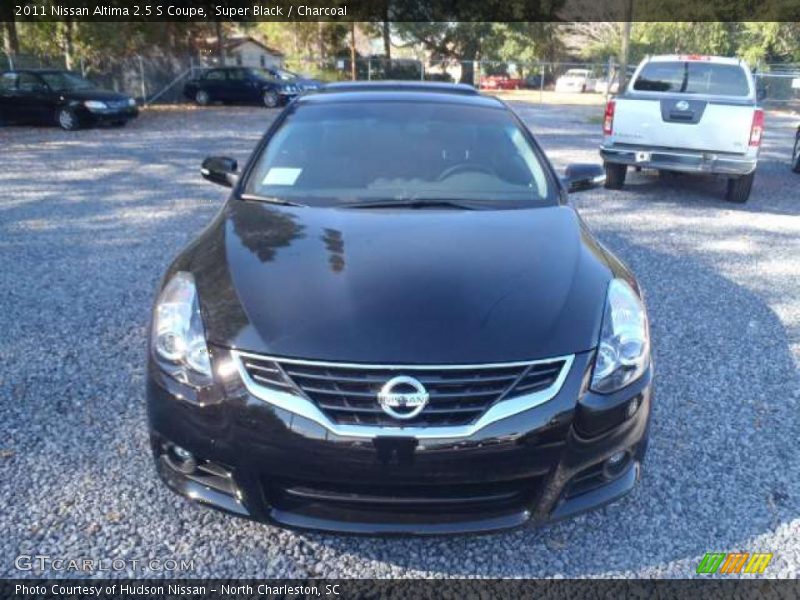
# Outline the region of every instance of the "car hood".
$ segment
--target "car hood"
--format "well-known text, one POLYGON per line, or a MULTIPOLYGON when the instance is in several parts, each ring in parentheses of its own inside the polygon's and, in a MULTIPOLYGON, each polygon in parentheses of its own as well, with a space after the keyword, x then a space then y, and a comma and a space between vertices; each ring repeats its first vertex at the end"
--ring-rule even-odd
POLYGON ((389 363, 477 363, 543 358, 590 350, 598 339, 607 286, 612 275, 604 253, 568 206, 518 210, 483 211, 292 208, 232 199, 193 247, 186 260, 195 276, 209 343, 266 354, 322 360, 389 363))
POLYGON ((130 96, 111 91, 95 88, 97 89, 75 90, 64 90, 60 92, 65 98, 82 101, 91 100, 106 101, 123 100, 127 100, 130 96))
POLYGON ((321 81, 316 79, 299 77, 294 79, 290 80, 293 84, 300 86, 306 87, 317 88, 321 87, 325 84, 321 81))

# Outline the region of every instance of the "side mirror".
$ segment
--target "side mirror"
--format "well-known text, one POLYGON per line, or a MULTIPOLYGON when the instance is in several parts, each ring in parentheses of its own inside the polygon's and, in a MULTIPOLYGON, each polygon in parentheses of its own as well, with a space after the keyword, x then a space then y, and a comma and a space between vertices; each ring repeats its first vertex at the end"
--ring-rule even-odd
POLYGON ((202 164, 200 171, 203 178, 211 182, 228 187, 233 187, 238 179, 237 171, 238 169, 238 164, 236 160, 228 157, 213 156, 205 159, 202 164))
POLYGON ((569 192, 581 191, 598 187, 604 184, 606 179, 604 168, 600 165, 596 164, 589 164, 577 163, 568 165, 565 171, 565 176, 563 180, 569 192))

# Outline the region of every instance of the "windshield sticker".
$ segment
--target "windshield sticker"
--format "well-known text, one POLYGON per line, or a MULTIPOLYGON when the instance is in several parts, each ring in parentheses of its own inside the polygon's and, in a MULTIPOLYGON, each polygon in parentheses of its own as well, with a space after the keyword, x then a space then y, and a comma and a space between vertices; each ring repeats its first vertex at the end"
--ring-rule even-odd
POLYGON ((302 172, 302 168, 279 168, 273 167, 267 172, 262 181, 262 185, 277 185, 292 186, 302 172))

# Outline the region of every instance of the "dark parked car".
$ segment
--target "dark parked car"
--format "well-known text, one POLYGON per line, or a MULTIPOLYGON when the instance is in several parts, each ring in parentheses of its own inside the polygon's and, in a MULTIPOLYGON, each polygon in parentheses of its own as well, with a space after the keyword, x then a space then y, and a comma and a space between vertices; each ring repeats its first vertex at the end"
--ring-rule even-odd
POLYGON ((213 102, 232 103, 258 103, 273 108, 286 103, 301 92, 300 88, 295 84, 274 79, 269 73, 261 69, 238 67, 230 67, 204 70, 198 77, 187 82, 184 87, 184 95, 200 105, 206 105, 213 102))
POLYGON ((325 83, 316 79, 304 77, 296 73, 280 68, 270 67, 264 69, 271 77, 282 82, 295 85, 301 92, 312 91, 318 91, 325 83))
POLYGON ((275 120, 242 170, 232 158, 208 157, 200 171, 207 180, 234 188, 226 204, 207 229, 177 257, 166 274, 154 308, 147 385, 152 448, 159 473, 171 489, 211 506, 285 526, 360 533, 443 533, 492 530, 561 518, 615 500, 635 487, 646 448, 653 393, 647 316, 638 284, 628 269, 593 237, 571 205, 566 192, 603 184, 600 165, 572 165, 562 182, 526 126, 501 102, 460 84, 334 84, 294 102, 275 120))
POLYGON ((90 81, 71 71, 42 69, 21 69, 0 73, 0 123, 56 124, 67 130, 103 123, 121 126, 139 115, 136 101, 129 96, 100 88, 90 81))
POLYGON ((792 168, 794 172, 800 173, 800 125, 797 130, 793 149, 792 160, 792 168))

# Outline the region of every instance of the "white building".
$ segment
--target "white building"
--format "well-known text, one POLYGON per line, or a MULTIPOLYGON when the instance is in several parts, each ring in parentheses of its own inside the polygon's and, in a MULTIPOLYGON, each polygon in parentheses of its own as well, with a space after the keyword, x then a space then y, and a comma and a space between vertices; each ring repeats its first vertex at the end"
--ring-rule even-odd
MULTIPOLYGON (((284 54, 267 46, 253 37, 247 36, 232 36, 223 40, 223 49, 225 56, 225 65, 230 66, 240 66, 260 68, 283 68, 284 54)), ((217 45, 216 38, 207 38, 205 42, 205 47, 203 52, 209 60, 216 61, 217 45)))

